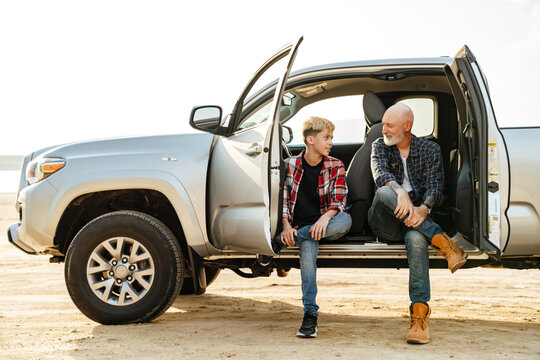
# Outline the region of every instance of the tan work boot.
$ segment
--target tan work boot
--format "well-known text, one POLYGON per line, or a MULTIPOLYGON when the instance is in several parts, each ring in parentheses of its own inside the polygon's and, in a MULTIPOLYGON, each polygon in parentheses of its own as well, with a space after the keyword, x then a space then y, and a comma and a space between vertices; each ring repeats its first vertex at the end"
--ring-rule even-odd
POLYGON ((451 271, 453 273, 466 263, 467 256, 461 248, 455 244, 453 240, 449 236, 445 234, 436 234, 431 240, 432 247, 442 256, 446 259, 448 263, 448 267, 451 271))
POLYGON ((284 269, 277 269, 277 273, 278 277, 286 277, 288 275, 288 271, 284 269))
POLYGON ((429 332, 428 321, 430 314, 430 308, 426 305, 422 303, 414 303, 412 309, 410 316, 410 328, 409 332, 407 336, 407 342, 412 343, 425 344, 429 342, 429 332))

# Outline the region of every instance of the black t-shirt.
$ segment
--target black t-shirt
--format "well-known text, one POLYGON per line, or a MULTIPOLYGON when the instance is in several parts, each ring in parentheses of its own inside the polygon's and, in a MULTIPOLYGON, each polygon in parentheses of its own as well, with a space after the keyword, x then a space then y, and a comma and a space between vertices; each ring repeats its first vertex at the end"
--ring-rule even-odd
POLYGON ((302 155, 302 160, 303 174, 299 186, 293 217, 292 226, 300 228, 305 226, 314 224, 321 217, 320 208, 320 199, 318 189, 318 180, 323 164, 323 160, 318 164, 314 166, 309 165, 302 155))

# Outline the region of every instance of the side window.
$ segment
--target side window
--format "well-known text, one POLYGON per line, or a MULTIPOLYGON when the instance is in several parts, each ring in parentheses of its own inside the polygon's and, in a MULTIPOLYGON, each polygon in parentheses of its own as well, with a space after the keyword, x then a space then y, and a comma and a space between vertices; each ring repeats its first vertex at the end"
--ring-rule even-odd
POLYGON ((435 98, 431 97, 409 97, 400 99, 397 103, 402 103, 410 107, 414 115, 414 121, 412 131, 413 134, 419 137, 435 135, 435 127, 437 112, 437 103, 435 98))
POLYGON ((268 102, 268 103, 262 106, 257 110, 243 119, 241 123, 238 128, 240 130, 255 126, 263 123, 267 121, 270 113, 272 102, 268 102))
POLYGON ((251 86, 243 101, 241 112, 243 116, 248 113, 239 123, 236 128, 236 130, 241 130, 262 124, 268 121, 268 117, 270 116, 272 100, 270 99, 262 106, 255 110, 253 108, 254 104, 262 97, 274 93, 276 84, 283 72, 287 57, 283 57, 271 65, 251 86))
POLYGON ((284 125, 289 126, 293 132, 293 139, 290 145, 299 145, 303 144, 302 131, 303 122, 312 116, 314 116, 326 118, 334 123, 335 127, 333 142, 334 144, 345 143, 356 143, 364 141, 365 127, 365 123, 363 109, 362 105, 363 95, 355 95, 353 96, 347 96, 325 99, 305 106, 288 121, 284 125))

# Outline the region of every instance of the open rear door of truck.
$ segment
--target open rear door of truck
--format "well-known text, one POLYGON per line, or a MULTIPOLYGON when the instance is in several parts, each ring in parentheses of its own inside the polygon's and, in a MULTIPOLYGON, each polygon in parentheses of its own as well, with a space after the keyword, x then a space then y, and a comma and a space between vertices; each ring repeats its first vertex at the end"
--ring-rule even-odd
POLYGON ((509 222, 506 213, 509 201, 510 178, 508 156, 504 139, 497 124, 491 101, 487 82, 475 57, 467 46, 463 46, 456 55, 452 64, 445 68, 458 107, 460 136, 459 143, 459 169, 457 179, 457 192, 454 215, 456 227, 469 241, 486 252, 498 255, 505 246, 509 236, 509 222))

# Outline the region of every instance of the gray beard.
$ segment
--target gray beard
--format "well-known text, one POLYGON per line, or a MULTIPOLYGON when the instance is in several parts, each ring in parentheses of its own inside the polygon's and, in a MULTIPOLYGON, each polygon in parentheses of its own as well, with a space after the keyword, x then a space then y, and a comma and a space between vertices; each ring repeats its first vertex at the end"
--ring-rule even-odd
POLYGON ((390 146, 396 145, 398 143, 404 140, 404 134, 402 134, 398 137, 395 137, 395 136, 390 139, 383 135, 383 140, 385 144, 385 145, 390 146))

